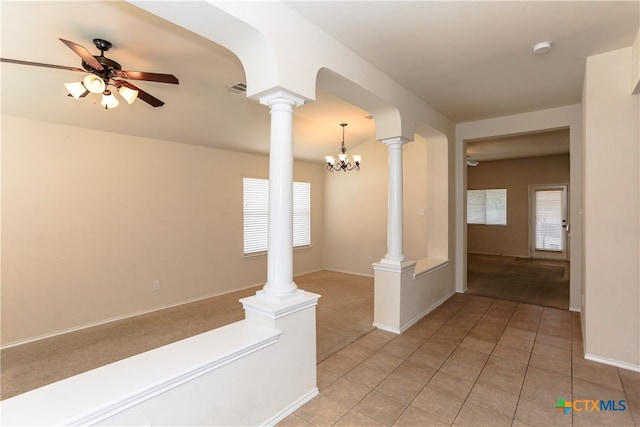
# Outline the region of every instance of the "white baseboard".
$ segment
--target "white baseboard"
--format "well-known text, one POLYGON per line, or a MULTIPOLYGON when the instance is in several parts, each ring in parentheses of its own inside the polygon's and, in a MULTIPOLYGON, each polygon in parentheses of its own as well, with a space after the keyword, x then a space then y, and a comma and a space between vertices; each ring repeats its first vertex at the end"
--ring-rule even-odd
POLYGON ((373 326, 381 330, 393 333, 398 335, 402 333, 401 329, 396 328, 386 325, 375 322, 373 322, 373 326))
POLYGON ((252 288, 261 285, 257 284, 240 289, 231 290, 227 292, 211 294, 200 297, 182 301, 153 308, 110 318, 95 322, 85 324, 46 334, 41 335, 31 338, 10 343, 0 346, 0 350, 2 350, 20 345, 26 344, 53 337, 77 331, 118 321, 155 312, 166 309, 182 305, 200 301, 234 292, 252 288))
POLYGON ((416 323, 425 316, 434 310, 441 305, 452 296, 457 292, 453 291, 444 296, 415 317, 408 322, 400 328, 401 333, 405 332, 408 329, 416 323))
POLYGON ((579 307, 571 307, 570 305, 569 310, 570 311, 575 312, 579 312, 579 313, 581 312, 581 308, 579 307))
POLYGON ((275 425, 294 412, 320 393, 317 387, 310 392, 303 396, 299 399, 283 410, 267 421, 261 425, 268 426, 273 426, 275 425))
POLYGON ((373 326, 379 329, 397 334, 401 334, 407 330, 425 316, 434 310, 443 303, 456 293, 456 291, 452 291, 430 306, 422 312, 416 316, 404 325, 399 328, 374 322, 373 326))
POLYGON ((347 274, 360 276, 365 277, 374 277, 374 274, 364 274, 360 272, 355 272, 351 271, 341 270, 329 268, 324 268, 323 270, 331 271, 334 272, 347 274))
POLYGON ((640 372, 640 365, 636 365, 627 363, 590 354, 585 354, 584 358, 588 360, 620 368, 630 370, 636 372, 640 372))

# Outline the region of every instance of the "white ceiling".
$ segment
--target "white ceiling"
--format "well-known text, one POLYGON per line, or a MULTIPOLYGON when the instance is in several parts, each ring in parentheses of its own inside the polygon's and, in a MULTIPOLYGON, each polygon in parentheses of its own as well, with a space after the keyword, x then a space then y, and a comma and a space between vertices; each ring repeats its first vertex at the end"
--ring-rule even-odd
MULTIPOLYGON (((312 2, 288 2, 289 6, 456 122, 462 122, 579 103, 586 56, 631 45, 639 24, 640 2, 596 2, 448 1, 384 2, 374 1, 312 2), (554 48, 548 55, 534 56, 531 51, 532 44, 551 39, 554 48)), ((238 59, 222 47, 147 13, 123 1, 52 2, 1 1, 1 57, 78 67, 81 60, 57 38, 72 40, 98 55, 91 40, 97 37, 112 41, 113 47, 106 55, 129 70, 170 73, 180 78, 180 86, 149 82, 132 82, 167 103, 158 109, 139 101, 106 112, 91 103, 90 96, 80 101, 67 97, 63 83, 80 80, 82 73, 2 63, 2 113, 69 125, 261 154, 268 151, 269 119, 268 109, 245 97, 229 92, 226 87, 244 79, 244 72, 238 59)), ((374 136, 374 122, 364 117, 370 114, 327 94, 318 93, 318 101, 296 108, 294 130, 294 154, 297 158, 315 161, 337 150, 341 137, 340 122, 348 122, 346 142, 349 149, 374 136)))

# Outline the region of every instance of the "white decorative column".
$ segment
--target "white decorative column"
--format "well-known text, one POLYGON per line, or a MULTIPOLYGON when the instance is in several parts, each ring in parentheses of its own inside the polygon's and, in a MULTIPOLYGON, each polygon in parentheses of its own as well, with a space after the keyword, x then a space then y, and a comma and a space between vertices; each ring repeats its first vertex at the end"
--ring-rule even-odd
POLYGON ((388 158, 388 212, 387 253, 381 262, 387 264, 400 265, 405 259, 403 252, 403 163, 402 152, 403 146, 407 141, 400 137, 383 140, 382 142, 388 146, 389 157, 388 158))
POLYGON ((269 157, 269 197, 267 281, 263 289, 257 293, 259 299, 265 299, 277 303, 290 299, 298 294, 296 285, 293 281, 293 142, 292 134, 293 122, 293 107, 304 104, 304 99, 282 90, 278 90, 260 98, 262 104, 269 106, 271 115, 270 152, 269 157))
POLYGON ((382 140, 388 147, 388 211, 387 252, 384 258, 378 263, 373 264, 374 272, 374 324, 377 328, 400 334, 403 330, 403 285, 412 283, 415 261, 406 261, 403 252, 403 160, 402 155, 403 145, 408 141, 400 137, 382 140))

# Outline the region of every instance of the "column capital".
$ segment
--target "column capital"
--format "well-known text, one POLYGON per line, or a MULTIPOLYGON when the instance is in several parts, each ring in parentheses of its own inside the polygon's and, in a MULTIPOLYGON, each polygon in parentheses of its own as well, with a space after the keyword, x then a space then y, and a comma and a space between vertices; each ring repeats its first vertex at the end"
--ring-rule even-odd
POLYGON ((412 141, 407 138, 402 137, 398 136, 400 137, 395 137, 383 139, 382 138, 381 142, 388 146, 397 145, 402 145, 412 141))
POLYGON ((305 103, 305 98, 284 89, 277 87, 264 92, 259 95, 259 102, 264 105, 271 107, 275 104, 288 104, 294 107, 302 105, 305 103))

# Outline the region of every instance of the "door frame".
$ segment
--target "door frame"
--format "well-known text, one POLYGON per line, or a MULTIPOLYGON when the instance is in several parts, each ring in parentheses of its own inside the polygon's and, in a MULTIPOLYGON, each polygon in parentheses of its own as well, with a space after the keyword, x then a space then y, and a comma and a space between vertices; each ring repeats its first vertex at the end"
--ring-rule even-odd
POLYGON ((570 226, 568 221, 569 215, 569 183, 562 183, 558 184, 529 184, 529 257, 536 259, 547 259, 568 260, 570 251, 569 238, 570 226), (563 212, 563 230, 564 250, 560 251, 544 250, 536 250, 535 245, 536 232, 535 221, 536 216, 535 209, 535 192, 538 190, 563 190, 562 206, 563 212))

